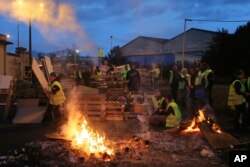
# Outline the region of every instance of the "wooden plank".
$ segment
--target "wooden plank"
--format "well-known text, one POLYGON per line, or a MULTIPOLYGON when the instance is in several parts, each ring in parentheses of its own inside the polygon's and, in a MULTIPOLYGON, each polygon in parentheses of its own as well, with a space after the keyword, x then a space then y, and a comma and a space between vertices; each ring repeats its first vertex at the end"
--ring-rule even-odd
POLYGON ((44 89, 48 89, 48 83, 45 77, 38 64, 35 58, 33 58, 32 65, 32 69, 42 88, 44 89))
POLYGON ((71 142, 71 140, 70 140, 64 136, 56 133, 51 133, 49 134, 45 134, 45 137, 49 139, 58 140, 62 140, 71 142))
POLYGON ((122 115, 111 115, 109 116, 105 116, 105 119, 108 121, 123 121, 124 120, 124 116, 122 115))
POLYGON ((91 121, 104 121, 105 120, 104 117, 96 116, 87 116, 87 119, 91 121))
POLYGON ((204 121, 198 125, 202 134, 207 139, 209 144, 215 148, 220 149, 230 148, 230 146, 237 145, 241 143, 235 138, 231 135, 224 132, 220 133, 216 133, 211 130, 210 125, 206 122, 204 121))
POLYGON ((51 73, 54 71, 53 68, 50 57, 46 56, 44 58, 47 69, 49 75, 51 73))

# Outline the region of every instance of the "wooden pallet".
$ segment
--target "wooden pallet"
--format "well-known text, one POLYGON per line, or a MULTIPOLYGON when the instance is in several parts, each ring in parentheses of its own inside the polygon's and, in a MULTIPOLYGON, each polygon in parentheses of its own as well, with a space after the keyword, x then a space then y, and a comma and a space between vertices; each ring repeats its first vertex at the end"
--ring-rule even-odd
POLYGON ((124 120, 124 105, 123 107, 120 103, 114 102, 107 102, 106 105, 105 116, 105 120, 110 120, 119 121, 124 120))
POLYGON ((104 118, 105 112, 105 101, 106 97, 102 95, 93 95, 85 96, 87 95, 83 95, 78 97, 78 103, 80 107, 89 120, 94 121, 98 121, 105 120, 105 116, 104 118))

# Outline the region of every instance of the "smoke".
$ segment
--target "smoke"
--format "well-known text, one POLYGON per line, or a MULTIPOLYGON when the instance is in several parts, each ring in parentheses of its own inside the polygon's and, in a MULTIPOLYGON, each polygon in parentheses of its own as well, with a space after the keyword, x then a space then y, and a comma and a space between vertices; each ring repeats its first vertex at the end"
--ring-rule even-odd
POLYGON ((7 3, 6 0, 0 0, 0 13, 8 16, 9 18, 17 20, 28 24, 29 19, 33 20, 32 21, 32 26, 35 26, 38 30, 48 42, 56 46, 67 47, 71 44, 74 44, 82 50, 92 50, 96 48, 92 40, 88 37, 83 28, 79 23, 76 18, 74 8, 70 5, 66 3, 56 3, 55 0, 43 0, 42 2, 37 0, 9 0, 7 3), (65 40, 67 42, 61 42, 65 40))

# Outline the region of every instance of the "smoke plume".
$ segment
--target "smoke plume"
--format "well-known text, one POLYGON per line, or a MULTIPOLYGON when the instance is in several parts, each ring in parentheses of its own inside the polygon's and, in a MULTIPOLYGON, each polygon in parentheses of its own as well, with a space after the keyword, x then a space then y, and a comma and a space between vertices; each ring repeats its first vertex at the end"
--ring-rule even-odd
POLYGON ((28 22, 31 18, 32 22, 32 26, 34 25, 43 36, 50 43, 56 46, 60 46, 69 47, 70 44, 74 44, 82 50, 93 50, 95 46, 92 41, 85 32, 83 27, 79 24, 75 15, 74 8, 70 5, 66 3, 56 3, 55 0, 44 0, 40 1, 36 0, 0 0, 0 14, 3 14, 12 19, 14 19, 28 24, 28 22), (65 40, 67 42, 61 42, 65 40))

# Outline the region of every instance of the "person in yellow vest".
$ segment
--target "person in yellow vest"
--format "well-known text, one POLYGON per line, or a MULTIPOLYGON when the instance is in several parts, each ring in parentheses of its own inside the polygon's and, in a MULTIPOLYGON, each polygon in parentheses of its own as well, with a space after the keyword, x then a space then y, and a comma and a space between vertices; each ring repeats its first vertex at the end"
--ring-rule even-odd
POLYGON ((156 63, 152 63, 151 66, 151 71, 150 72, 152 76, 152 81, 154 88, 158 87, 159 82, 158 84, 160 77, 160 69, 156 63))
POLYGON ((189 87, 190 75, 188 74, 188 70, 185 68, 184 67, 181 71, 180 76, 178 83, 178 88, 177 101, 176 101, 179 105, 182 110, 187 109, 187 103, 189 99, 189 87))
POLYGON ((162 115, 164 115, 164 112, 166 108, 166 101, 164 96, 162 96, 162 92, 158 89, 157 88, 154 92, 154 96, 153 94, 152 99, 153 104, 154 112, 153 114, 162 115))
POLYGON ((246 103, 247 95, 245 87, 242 81, 244 79, 245 75, 243 70, 239 69, 235 71, 234 75, 234 79, 229 88, 228 100, 228 104, 234 112, 235 113, 234 120, 234 126, 235 130, 239 130, 240 128, 241 125, 243 129, 244 127, 245 129, 246 122, 245 117, 246 119, 246 103))
POLYGON ((77 65, 74 72, 75 83, 76 81, 76 86, 79 86, 81 82, 82 78, 82 73, 79 67, 77 65))
POLYGON ((49 79, 51 84, 49 90, 44 90, 45 93, 49 99, 49 104, 46 110, 46 112, 43 121, 44 123, 51 122, 56 119, 58 120, 61 116, 60 109, 59 111, 61 104, 62 106, 66 99, 64 93, 64 92, 55 72, 53 72, 49 75, 49 79))
POLYGON ((166 122, 165 127, 167 128, 171 128, 178 127, 180 124, 182 120, 182 114, 177 104, 174 100, 172 95, 168 95, 166 98, 167 106, 165 114, 166 112, 166 122))
POLYGON ((209 105, 212 106, 212 88, 214 84, 214 74, 213 70, 211 70, 208 64, 204 62, 201 65, 201 69, 202 73, 201 78, 202 76, 201 84, 204 89, 204 98, 203 96, 204 103, 209 105))

